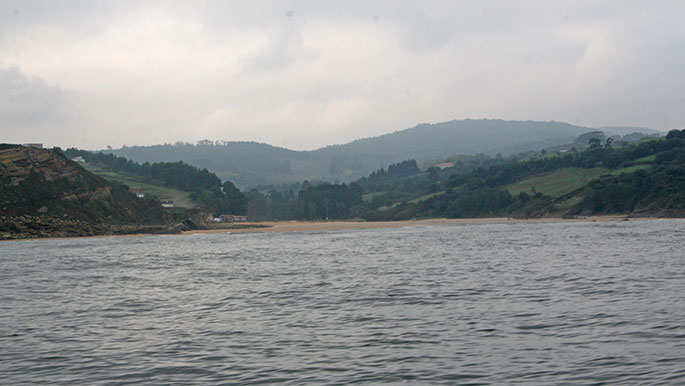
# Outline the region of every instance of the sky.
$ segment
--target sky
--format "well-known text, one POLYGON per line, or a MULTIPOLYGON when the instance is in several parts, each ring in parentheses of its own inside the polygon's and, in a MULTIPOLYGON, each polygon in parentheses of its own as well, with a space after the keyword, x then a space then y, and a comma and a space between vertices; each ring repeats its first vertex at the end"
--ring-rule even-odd
POLYGON ((685 128, 685 1, 582 1, 427 1, 318 1, 202 1, 71 1, 0 0, 0 143, 40 142, 52 146, 92 149, 203 140, 263 142, 293 149, 311 149, 409 128, 418 124, 470 118, 559 121, 590 127, 613 126, 638 126, 658 129, 685 128))

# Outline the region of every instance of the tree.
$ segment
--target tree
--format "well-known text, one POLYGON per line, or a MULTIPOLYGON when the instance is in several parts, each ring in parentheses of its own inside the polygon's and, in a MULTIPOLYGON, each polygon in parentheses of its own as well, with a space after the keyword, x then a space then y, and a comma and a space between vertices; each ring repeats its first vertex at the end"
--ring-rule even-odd
POLYGON ((233 214, 242 215, 246 213, 248 208, 248 199, 231 181, 225 181, 222 187, 223 193, 226 199, 228 210, 233 214))
POLYGON ((431 166, 427 171, 428 173, 428 177, 430 181, 437 181, 439 178, 439 174, 440 170, 439 168, 435 166, 431 166))
POLYGON ((591 138, 590 138, 588 142, 590 149, 593 150, 601 147, 601 140, 598 138, 593 138, 595 137, 591 138))
POLYGON ((267 210, 267 201, 265 197, 255 189, 253 189, 247 193, 249 199, 247 212, 248 218, 252 221, 260 221, 266 219, 268 215, 267 210))
POLYGON ((669 132, 666 136, 666 138, 670 140, 673 139, 678 138, 685 139, 685 129, 681 130, 674 129, 674 130, 669 131, 669 132))

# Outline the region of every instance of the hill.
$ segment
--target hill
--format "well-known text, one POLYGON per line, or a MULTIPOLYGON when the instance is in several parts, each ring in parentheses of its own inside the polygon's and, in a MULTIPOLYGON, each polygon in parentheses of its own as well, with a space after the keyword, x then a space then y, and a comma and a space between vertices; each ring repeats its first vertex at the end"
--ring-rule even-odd
POLYGON ((0 223, 0 238, 10 238, 22 236, 72 236, 116 232, 128 233, 138 231, 144 226, 163 226, 171 220, 162 208, 158 200, 140 199, 128 191, 127 187, 111 183, 85 170, 75 162, 69 160, 59 151, 26 147, 17 145, 1 144, 0 149, 0 215, 3 219, 0 223))
POLYGON ((180 161, 174 162, 139 163, 111 154, 92 152, 70 148, 64 152, 68 157, 83 162, 83 166, 102 177, 114 182, 126 184, 158 199, 172 200, 176 207, 198 208, 210 213, 242 215, 246 211, 247 199, 233 183, 227 180, 223 182, 213 173, 205 169, 200 169, 180 161))
POLYGON ((196 145, 188 143, 183 143, 148 146, 139 146, 125 147, 120 149, 103 151, 141 163, 177 162, 181 161, 198 168, 210 170, 223 180, 232 180, 238 187, 254 186, 258 185, 287 183, 304 179, 318 179, 327 174, 328 164, 323 164, 321 159, 310 152, 301 152, 275 147, 270 145, 252 142, 227 142, 215 143, 207 141, 201 141, 196 145))
POLYGON ((194 208, 199 205, 190 198, 191 193, 189 192, 165 186, 164 183, 137 175, 128 173, 115 171, 101 165, 97 165, 89 163, 84 163, 80 165, 85 169, 94 174, 104 178, 112 183, 124 184, 135 190, 140 190, 146 196, 155 198, 161 201, 170 202, 177 208, 194 208))
POLYGON ((685 131, 672 130, 666 137, 646 138, 636 143, 621 142, 616 145, 608 138, 603 146, 596 137, 590 138, 587 150, 558 151, 552 154, 544 151, 505 158, 472 157, 459 160, 442 168, 432 167, 427 170, 419 169, 415 160, 404 161, 379 170, 350 184, 303 184, 299 192, 252 192, 253 217, 288 219, 316 219, 361 218, 368 220, 398 220, 437 217, 478 217, 511 216, 522 217, 569 216, 595 214, 617 214, 672 216, 685 216, 685 131))
MULTIPOLYGON (((500 153, 506 155, 571 143, 581 134, 594 129, 557 122, 511 121, 481 119, 476 120, 467 119, 431 124, 421 124, 411 128, 376 137, 361 139, 342 145, 334 145, 311 151, 296 151, 253 142, 223 142, 201 141, 196 144, 183 143, 148 146, 137 146, 105 151, 138 162, 169 162, 182 161, 199 168, 205 168, 215 173, 223 180, 231 180, 241 188, 299 182, 304 180, 348 182, 367 175, 377 169, 408 159, 414 159, 420 162, 428 160, 441 160, 454 155, 483 153, 493 155, 500 153)), ((648 128, 642 132, 651 132, 648 128)))

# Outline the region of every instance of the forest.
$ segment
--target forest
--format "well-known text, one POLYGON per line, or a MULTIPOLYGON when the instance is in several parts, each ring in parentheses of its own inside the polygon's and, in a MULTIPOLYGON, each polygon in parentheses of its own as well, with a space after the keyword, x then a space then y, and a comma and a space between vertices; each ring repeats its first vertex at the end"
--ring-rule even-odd
MULTIPOLYGON (((508 121, 489 119, 464 119, 431 124, 423 123, 413 127, 374 137, 358 139, 348 143, 328 146, 314 150, 298 151, 256 142, 200 140, 195 143, 180 142, 146 146, 125 146, 119 149, 106 149, 103 153, 111 153, 138 162, 167 162, 181 160, 190 165, 210 170, 222 179, 229 179, 242 189, 249 189, 263 185, 300 183, 305 180, 313 181, 350 183, 388 165, 410 159, 415 159, 420 163, 426 160, 441 159, 456 154, 473 154, 478 153, 512 155, 526 151, 570 143, 575 138, 594 129, 560 122, 508 121)), ((627 133, 619 128, 599 128, 609 135, 627 133)), ((643 128, 630 128, 629 132, 653 133, 653 131, 643 128)))
POLYGON ((145 177, 152 181, 162 185, 190 192, 190 198, 199 204, 202 209, 214 213, 228 213, 241 215, 246 213, 249 199, 230 181, 222 182, 215 174, 205 169, 200 169, 180 161, 174 162, 138 163, 116 155, 97 152, 92 152, 70 148, 64 152, 67 157, 72 158, 79 156, 89 163, 103 166, 110 170, 145 177))
POLYGON ((82 156, 88 163, 101 165, 109 169, 144 177, 159 184, 189 192, 191 199, 198 203, 199 209, 213 213, 247 214, 252 221, 277 220, 319 220, 352 219, 382 221, 437 217, 457 218, 507 216, 518 217, 565 216, 612 213, 681 213, 685 208, 685 130, 674 130, 661 138, 644 138, 636 142, 616 142, 610 137, 586 135, 579 140, 589 142, 581 149, 529 151, 511 156, 477 154, 447 157, 442 164, 422 168, 414 159, 395 163, 349 183, 335 183, 306 180, 300 183, 262 186, 243 193, 230 181, 223 181, 209 170, 196 168, 181 161, 175 162, 138 163, 116 155, 72 149, 65 150, 66 157, 82 156))
MULTIPOLYGON (((414 160, 403 161, 378 170, 349 184, 312 183, 305 181, 297 192, 294 186, 264 191, 252 190, 248 192, 250 217, 255 220, 292 219, 320 220, 357 218, 371 221, 437 217, 451 217, 455 218, 505 216, 529 217, 619 213, 681 213, 685 208, 685 130, 672 130, 666 137, 644 139, 640 142, 615 144, 610 137, 603 143, 597 138, 589 138, 587 149, 553 153, 544 151, 508 157, 475 156, 469 159, 455 160, 454 165, 443 170, 433 166, 422 172, 414 160), (567 171, 598 177, 578 186, 571 185, 559 194, 546 194, 532 186, 530 190, 515 191, 516 185, 527 181, 537 181, 546 175, 551 180, 567 171)), ((554 183, 558 184, 566 182, 560 177, 554 183)))

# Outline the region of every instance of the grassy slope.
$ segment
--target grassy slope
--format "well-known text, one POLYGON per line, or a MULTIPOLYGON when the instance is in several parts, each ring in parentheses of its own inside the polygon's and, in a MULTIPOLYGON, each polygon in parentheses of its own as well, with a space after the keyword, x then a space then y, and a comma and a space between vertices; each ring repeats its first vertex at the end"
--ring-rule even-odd
MULTIPOLYGON (((574 191, 586 185, 592 180, 600 177, 601 175, 609 173, 614 175, 618 175, 622 173, 630 173, 638 170, 652 167, 648 162, 653 160, 654 157, 646 157, 637 161, 644 162, 641 164, 614 170, 610 170, 606 168, 599 167, 588 169, 574 167, 561 169, 554 172, 542 175, 538 175, 504 187, 513 195, 515 195, 522 191, 531 193, 533 186, 537 192, 553 197, 559 197, 574 191)), ((413 204, 420 202, 445 193, 445 191, 441 191, 422 195, 406 202, 413 204)), ((570 206, 580 201, 581 197, 573 197, 561 204, 561 206, 570 206)), ((367 193, 361 197, 366 201, 370 201, 375 195, 379 195, 386 192, 377 192, 373 193, 367 193)), ((397 206, 400 203, 395 203, 389 207, 397 206)))
POLYGON ((569 193, 584 186, 589 182, 608 172, 608 169, 600 167, 588 169, 572 167, 558 170, 548 174, 535 176, 504 187, 513 195, 517 194, 522 191, 531 192, 531 188, 535 188, 536 191, 549 196, 556 197, 569 193))
POLYGON ((362 196, 362 200, 369 202, 376 196, 386 193, 385 191, 379 191, 381 192, 376 192, 364 194, 362 196))
POLYGON ((430 199, 430 198, 444 194, 445 194, 445 191, 439 191, 441 192, 430 193, 413 199, 408 201, 408 203, 416 203, 430 199))
POLYGON ((635 160, 634 163, 653 163, 656 157, 656 155, 654 154, 652 155, 646 156, 635 160))
MULTIPOLYGON (((607 174, 618 175, 622 173, 631 173, 636 171, 653 167, 655 156, 651 155, 633 161, 631 166, 617 169, 611 169, 604 167, 587 168, 572 167, 560 169, 553 172, 534 176, 503 187, 508 190, 512 195, 516 195, 523 191, 532 193, 532 187, 537 192, 556 198, 566 195, 584 187, 591 181, 607 174)), ((433 193, 425 194, 406 201, 410 204, 415 204, 446 193, 445 190, 433 193)), ((569 208, 578 203, 582 200, 582 195, 576 195, 556 204, 563 208, 569 208)), ((376 196, 386 192, 373 192, 364 194, 361 199, 369 203, 376 196)), ((401 203, 396 202, 378 209, 382 210, 395 207, 401 203)))
POLYGON ((534 187, 536 191, 552 197, 558 197, 571 192, 584 186, 592 180, 597 178, 604 174, 618 175, 622 173, 631 173, 637 170, 646 169, 652 167, 648 162, 654 158, 646 157, 640 160, 645 163, 624 168, 612 170, 601 167, 586 169, 573 167, 561 169, 548 174, 535 176, 504 187, 509 190, 513 195, 522 191, 531 192, 531 188, 534 187))
POLYGON ((87 164, 81 164, 85 169, 110 181, 117 181, 125 184, 132 188, 140 188, 146 195, 155 197, 161 200, 173 200, 175 207, 190 208, 197 206, 190 198, 190 193, 176 189, 154 184, 140 177, 131 175, 124 174, 101 168, 95 165, 87 164))
POLYGON ((630 173, 634 172, 638 170, 651 168, 654 165, 648 164, 641 164, 637 165, 631 166, 625 168, 617 169, 611 172, 612 175, 619 175, 622 173, 630 173))

